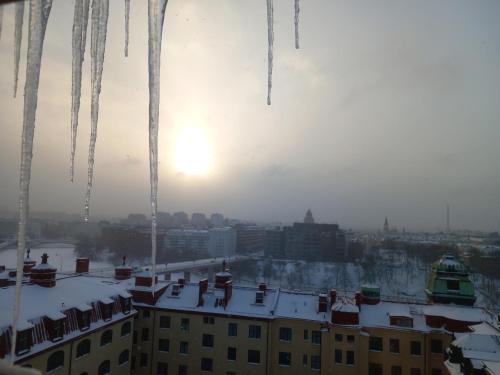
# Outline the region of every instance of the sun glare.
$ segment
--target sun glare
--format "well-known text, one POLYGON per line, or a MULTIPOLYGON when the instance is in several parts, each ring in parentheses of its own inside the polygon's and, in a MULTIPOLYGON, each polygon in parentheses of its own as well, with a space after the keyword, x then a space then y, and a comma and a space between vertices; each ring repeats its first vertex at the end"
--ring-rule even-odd
POLYGON ((209 172, 210 164, 210 153, 208 141, 206 136, 200 128, 194 127, 185 127, 179 133, 176 142, 175 165, 176 171, 188 175, 205 175, 209 172))

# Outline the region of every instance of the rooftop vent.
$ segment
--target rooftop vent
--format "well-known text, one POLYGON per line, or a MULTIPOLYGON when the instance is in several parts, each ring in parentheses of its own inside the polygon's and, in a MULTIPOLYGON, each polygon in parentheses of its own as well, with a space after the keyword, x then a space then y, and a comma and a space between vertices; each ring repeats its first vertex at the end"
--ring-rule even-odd
POLYGON ((173 284, 172 289, 172 296, 179 296, 181 287, 179 284, 173 284))
POLYGON ((88 273, 89 271, 89 258, 77 258, 76 261, 76 267, 75 272, 78 273, 88 273))

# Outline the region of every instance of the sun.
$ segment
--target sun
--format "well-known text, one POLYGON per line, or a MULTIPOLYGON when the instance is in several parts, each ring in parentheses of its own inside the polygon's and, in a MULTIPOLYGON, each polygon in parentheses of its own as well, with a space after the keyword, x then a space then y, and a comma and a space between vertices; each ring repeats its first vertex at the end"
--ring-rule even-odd
POLYGON ((174 165, 177 172, 189 175, 193 175, 202 176, 208 174, 210 167, 210 152, 208 139, 202 130, 197 127, 186 127, 181 129, 177 137, 176 142, 175 161, 174 165))

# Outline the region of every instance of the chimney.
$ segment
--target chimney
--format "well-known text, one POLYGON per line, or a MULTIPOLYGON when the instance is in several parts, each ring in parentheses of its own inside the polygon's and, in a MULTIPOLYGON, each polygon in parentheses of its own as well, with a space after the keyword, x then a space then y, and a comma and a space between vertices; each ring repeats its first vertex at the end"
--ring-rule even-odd
POLYGON ((132 268, 129 266, 125 266, 126 260, 126 256, 123 256, 123 258, 122 265, 115 268, 115 279, 120 280, 126 280, 131 278, 132 268))
POLYGON ((199 281, 199 294, 197 307, 203 306, 204 302, 203 298, 203 294, 208 290, 208 279, 206 278, 199 281))
POLYGON ((264 292, 265 294, 267 289, 267 284, 263 282, 259 284, 259 290, 264 292))
POLYGON ((224 286, 224 309, 228 304, 231 298, 232 294, 232 280, 230 280, 226 282, 224 286))
POLYGON ((88 273, 89 271, 89 258, 77 258, 76 261, 76 268, 75 272, 78 273, 88 273))
POLYGON ((264 292, 262 291, 256 291, 256 296, 255 303, 258 304, 263 304, 264 300, 264 292))
POLYGON ((328 303, 328 299, 326 294, 322 293, 319 295, 318 311, 321 312, 325 312, 327 311, 328 303))
POLYGON ((0 288, 7 287, 9 284, 9 277, 7 272, 0 272, 0 288))
POLYGON ((49 264, 48 263, 48 256, 45 252, 42 256, 42 262, 38 265, 31 268, 31 272, 30 277, 32 283, 44 287, 54 287, 56 284, 56 275, 57 269, 49 264))
POLYGON ((184 288, 185 284, 185 279, 183 278, 179 278, 178 281, 179 286, 180 284, 180 288, 184 288))
POLYGON ((191 280, 191 272, 189 271, 184 271, 184 277, 185 281, 189 283, 191 280))
POLYGON ((356 304, 360 309, 362 302, 363 304, 363 297, 360 291, 357 291, 355 295, 355 300, 356 304))
POLYGON ((24 260, 23 269, 23 275, 27 277, 30 275, 31 268, 35 266, 36 265, 36 261, 31 259, 30 256, 30 248, 28 248, 27 251, 27 256, 24 260))
POLYGON ((335 289, 331 289, 330 292, 330 304, 333 305, 336 303, 337 297, 337 291, 335 289))

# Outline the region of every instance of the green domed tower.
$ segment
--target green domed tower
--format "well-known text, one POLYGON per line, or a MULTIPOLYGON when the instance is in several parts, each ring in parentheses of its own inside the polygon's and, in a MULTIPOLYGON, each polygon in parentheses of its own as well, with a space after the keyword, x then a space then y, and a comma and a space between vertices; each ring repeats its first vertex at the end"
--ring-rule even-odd
POLYGON ((469 279, 468 271, 464 264, 459 261, 452 255, 446 255, 432 265, 432 269, 427 284, 426 293, 430 301, 441 303, 452 303, 472 306, 476 300, 473 284, 469 279))

